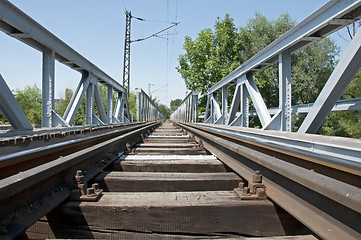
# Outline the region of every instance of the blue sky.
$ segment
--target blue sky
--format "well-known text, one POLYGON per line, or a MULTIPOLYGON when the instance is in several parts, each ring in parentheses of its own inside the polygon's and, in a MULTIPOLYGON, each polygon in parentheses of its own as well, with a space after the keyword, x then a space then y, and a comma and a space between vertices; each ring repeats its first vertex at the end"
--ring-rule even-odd
MULTIPOLYGON (((257 11, 271 19, 275 19, 282 13, 288 12, 295 21, 300 22, 328 1, 322 0, 282 1, 256 0, 252 1, 236 0, 114 0, 99 1, 91 0, 64 0, 60 1, 38 0, 9 0, 15 5, 77 51, 115 79, 122 83, 125 13, 124 5, 135 16, 150 20, 145 22, 140 22, 133 19, 132 26, 132 40, 145 37, 168 26, 167 21, 180 21, 179 26, 169 30, 168 40, 159 38, 153 38, 140 42, 131 44, 131 90, 137 87, 143 88, 147 93, 150 82, 152 94, 169 107, 169 100, 184 97, 186 90, 184 82, 176 70, 178 55, 185 53, 182 48, 185 36, 195 38, 200 30, 207 28, 212 28, 217 17, 223 18, 227 12, 234 19, 237 27, 245 26, 257 11)), ((35 85, 41 87, 41 53, 14 39, 0 31, 0 73, 11 89, 23 88, 27 85, 35 85)), ((56 98, 63 97, 66 88, 75 89, 80 79, 80 74, 58 63, 56 65, 55 88, 56 98)), ((338 34, 347 38, 345 30, 341 30, 333 36, 343 48, 348 42, 340 38, 338 34)))

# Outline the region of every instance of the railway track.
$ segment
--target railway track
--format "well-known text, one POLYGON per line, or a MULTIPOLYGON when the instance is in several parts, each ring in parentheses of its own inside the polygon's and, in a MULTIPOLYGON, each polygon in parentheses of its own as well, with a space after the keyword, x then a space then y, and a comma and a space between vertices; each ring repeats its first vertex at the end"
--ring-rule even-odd
MULTIPOLYGON (((12 162, 20 172, 0 180, 0 192, 1 214, 6 217, 1 222, 0 237, 5 239, 30 237, 34 239, 51 238, 142 239, 224 239, 261 237, 265 239, 276 236, 292 239, 358 239, 360 235, 360 173, 357 168, 343 162, 338 165, 335 160, 324 161, 320 153, 316 159, 312 154, 288 151, 273 144, 244 140, 236 129, 212 128, 206 125, 164 122, 160 127, 158 122, 133 126, 114 132, 80 141, 78 151, 72 152, 76 145, 62 143, 61 148, 69 154, 61 154, 60 150, 54 152, 49 162, 43 161, 34 167, 22 163, 3 156, 9 166, 12 162)), ((26 162, 31 162, 31 152, 35 159, 49 153, 27 149, 26 162)), ((47 151, 53 147, 48 145, 47 151)))

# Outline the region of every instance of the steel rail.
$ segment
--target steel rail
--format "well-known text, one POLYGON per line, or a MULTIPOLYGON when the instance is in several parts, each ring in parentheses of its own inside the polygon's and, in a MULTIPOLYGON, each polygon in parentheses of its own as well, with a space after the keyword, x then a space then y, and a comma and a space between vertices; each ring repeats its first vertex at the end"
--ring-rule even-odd
POLYGON ((50 161, 66 155, 83 149, 96 144, 110 139, 115 137, 135 130, 152 124, 153 123, 145 123, 120 129, 110 132, 100 134, 93 136, 85 137, 78 139, 61 142, 53 144, 46 146, 37 147, 35 148, 0 156, 0 179, 4 178, 39 165, 50 161))
POLYGON ((361 188, 361 141, 354 139, 315 135, 304 134, 273 131, 265 131, 257 129, 253 129, 238 127, 233 127, 220 125, 198 124, 196 125, 204 130, 211 131, 226 135, 233 138, 239 142, 257 147, 264 152, 271 151, 272 156, 277 152, 277 157, 290 160, 290 156, 294 163, 307 168, 356 186, 361 188))
POLYGON ((236 138, 228 133, 220 133, 209 129, 205 130, 197 124, 188 124, 177 122, 178 125, 196 136, 196 139, 202 140, 205 148, 213 153, 223 162, 247 181, 251 181, 255 170, 260 170, 264 177, 263 183, 265 184, 267 196, 277 204, 296 218, 320 237, 324 239, 361 239, 361 227, 359 223, 361 220, 361 193, 360 188, 351 185, 309 170, 278 158, 244 146, 236 138))
POLYGON ((0 214, 1 218, 0 223, 0 239, 12 239, 24 231, 39 219, 44 216, 66 199, 69 197, 74 181, 74 177, 77 170, 81 170, 86 173, 84 177, 84 182, 88 181, 94 177, 102 170, 119 157, 126 148, 126 143, 139 139, 141 135, 154 128, 160 123, 154 122, 132 131, 98 143, 68 155, 19 173, 4 179, 0 180, 0 214))
POLYGON ((49 145, 74 139, 79 139, 85 137, 93 136, 102 133, 114 131, 118 129, 134 126, 140 124, 139 122, 132 122, 128 123, 122 123, 106 125, 78 126, 73 127, 53 128, 45 128, 47 129, 40 128, 30 131, 22 131, 20 136, 18 131, 11 131, 3 133, 0 133, 0 150, 1 148, 0 156, 6 155, 12 153, 49 145))

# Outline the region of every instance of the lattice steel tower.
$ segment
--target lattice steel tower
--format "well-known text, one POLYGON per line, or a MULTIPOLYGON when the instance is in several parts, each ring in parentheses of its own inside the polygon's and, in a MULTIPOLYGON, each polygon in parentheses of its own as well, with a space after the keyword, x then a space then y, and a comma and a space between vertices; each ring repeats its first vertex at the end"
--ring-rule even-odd
POLYGON ((131 12, 126 11, 126 22, 125 35, 124 54, 123 81, 123 87, 127 89, 127 94, 129 97, 130 89, 130 46, 131 42, 130 38, 131 30, 131 21, 132 15, 131 17, 131 12))

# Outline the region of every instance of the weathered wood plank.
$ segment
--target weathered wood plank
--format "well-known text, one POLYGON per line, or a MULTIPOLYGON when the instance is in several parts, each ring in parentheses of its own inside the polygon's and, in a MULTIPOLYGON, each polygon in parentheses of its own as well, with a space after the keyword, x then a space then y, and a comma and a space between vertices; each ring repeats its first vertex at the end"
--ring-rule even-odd
POLYGON ((169 132, 163 131, 165 132, 153 132, 152 135, 155 136, 162 136, 166 135, 171 136, 184 136, 187 134, 180 132, 171 132, 167 131, 169 132))
POLYGON ((176 143, 168 141, 167 142, 165 141, 166 142, 157 143, 153 143, 149 142, 138 144, 137 147, 158 148, 194 148, 197 146, 196 143, 176 143))
POLYGON ((138 172, 187 172, 191 173, 214 172, 226 172, 226 167, 218 160, 189 160, 185 159, 181 160, 162 160, 145 160, 141 161, 137 160, 117 160, 110 166, 109 170, 117 171, 138 172))
POLYGON ((45 217, 44 220, 39 221, 28 229, 26 232, 29 239, 53 239, 57 238, 68 239, 106 239, 139 240, 169 240, 178 239, 176 240, 185 239, 213 239, 236 240, 315 240, 319 239, 311 235, 284 236, 264 237, 243 237, 235 234, 225 233, 217 233, 210 235, 197 235, 177 233, 170 233, 166 234, 150 232, 138 232, 122 230, 110 230, 94 226, 74 225, 70 228, 68 224, 52 223, 50 227, 45 217))
MULTIPOLYGON (((44 221, 39 221, 27 230, 27 235, 29 239, 68 239, 105 239, 138 240, 158 240, 203 239, 228 239, 247 240, 252 238, 240 238, 239 235, 224 233, 217 233, 210 235, 200 235, 202 234, 195 235, 183 233, 166 233, 144 232, 128 231, 120 229, 114 230, 99 228, 95 226, 73 225, 70 229, 68 224, 51 223, 51 227, 44 217, 44 221)), ((316 240, 316 238, 291 238, 288 240, 316 240)))
POLYGON ((84 228, 91 226, 96 226, 100 229, 109 231, 118 230, 141 232, 174 233, 201 234, 228 233, 230 232, 243 235, 254 236, 281 236, 285 235, 281 221, 288 221, 289 215, 284 215, 277 210, 273 203, 267 200, 247 201, 241 201, 233 191, 216 191, 214 192, 175 192, 147 193, 105 193, 103 197, 97 202, 68 202, 60 206, 47 217, 51 225, 54 223, 72 226, 84 226, 84 228))
POLYGON ((206 154, 206 151, 205 150, 194 148, 196 149, 188 148, 154 148, 142 147, 138 147, 140 148, 135 148, 134 151, 138 154, 143 154, 148 155, 146 154, 153 155, 197 155, 201 155, 206 154))
POLYGON ((160 192, 171 191, 175 192, 184 191, 209 191, 232 190, 237 187, 242 180, 240 177, 235 174, 230 172, 216 173, 175 173, 153 172, 104 172, 95 177, 95 182, 99 183, 101 188, 106 191, 117 192, 160 192))

